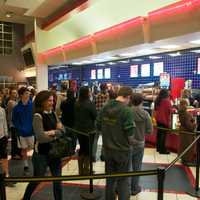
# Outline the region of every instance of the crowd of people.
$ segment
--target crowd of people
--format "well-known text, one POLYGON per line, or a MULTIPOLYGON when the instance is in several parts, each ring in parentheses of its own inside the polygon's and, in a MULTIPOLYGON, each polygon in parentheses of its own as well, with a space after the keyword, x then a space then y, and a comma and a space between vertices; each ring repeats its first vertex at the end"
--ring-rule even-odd
MULTIPOLYGON (((108 90, 107 84, 103 83, 98 93, 92 94, 90 88, 87 86, 80 87, 77 99, 72 88, 66 91, 66 97, 62 97, 56 93, 55 86, 49 90, 40 91, 37 95, 34 88, 22 87, 17 90, 15 88, 5 89, 0 98, 0 160, 1 165, 7 177, 9 176, 8 167, 7 150, 8 138, 11 137, 11 159, 21 159, 24 165, 24 175, 30 175, 30 169, 27 151, 33 149, 32 162, 34 176, 45 176, 48 166, 53 177, 62 175, 62 159, 52 159, 47 155, 51 147, 51 142, 69 128, 89 134, 94 131, 92 142, 92 160, 94 163, 97 159, 97 145, 99 136, 102 135, 103 142, 100 159, 105 162, 105 173, 136 171, 141 171, 145 145, 145 135, 153 133, 152 118, 148 112, 143 109, 143 97, 141 93, 134 93, 131 87, 124 86, 108 90)), ((106 178, 106 185, 105 200, 115 200, 117 194, 119 200, 126 200, 130 199, 130 195, 136 195, 141 191, 141 187, 139 183, 139 177, 122 177, 118 178, 106 178)), ((78 153, 78 163, 79 175, 89 175, 90 169, 90 155, 89 140, 86 135, 76 134, 71 131, 66 131, 67 136, 71 138, 74 154, 78 142, 80 146, 78 153)), ((171 103, 169 91, 165 89, 161 89, 159 94, 155 100, 155 106, 153 114, 159 127, 170 128, 171 118, 173 107, 171 103)), ((195 120, 187 111, 188 100, 181 98, 178 110, 181 125, 180 130, 185 130, 194 131, 196 127, 195 120)), ((166 137, 166 131, 158 128, 156 150, 161 154, 167 154, 169 153, 165 145, 166 137)), ((54 200, 62 200, 62 188, 60 180, 53 183, 54 200)), ((31 182, 27 186, 23 199, 26 200, 31 199, 31 196, 39 182, 31 182)), ((182 158, 184 162, 187 162, 190 152, 182 158)), ((184 142, 181 147, 181 151, 189 144, 184 142)))

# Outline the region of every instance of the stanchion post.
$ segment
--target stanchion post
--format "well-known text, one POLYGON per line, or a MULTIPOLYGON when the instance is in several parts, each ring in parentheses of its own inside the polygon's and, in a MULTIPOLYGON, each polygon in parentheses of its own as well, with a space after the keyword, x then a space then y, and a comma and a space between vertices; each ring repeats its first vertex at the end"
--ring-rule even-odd
MULTIPOLYGON (((196 148, 196 174, 195 187, 193 191, 186 192, 188 193, 188 194, 194 197, 200 198, 199 183, 199 174, 200 158, 200 137, 197 141, 196 148)), ((200 131, 197 131, 197 138, 200 134, 200 131)))
POLYGON ((0 200, 6 200, 6 194, 5 185, 4 181, 5 175, 4 173, 0 173, 0 200))
MULTIPOLYGON (((94 134, 89 134, 89 153, 90 167, 90 175, 93 175, 93 170, 92 155, 92 149, 93 143, 92 145, 93 141, 92 139, 93 135, 94 134)), ((90 179, 90 193, 93 193, 93 179, 90 179)))
MULTIPOLYGON (((90 186, 89 184, 90 189, 89 193, 85 192, 87 193, 81 193, 81 197, 84 199, 89 200, 94 200, 99 198, 101 196, 99 195, 94 193, 93 188, 93 180, 92 178, 88 179, 90 180, 89 183, 90 181, 90 186)), ((90 175, 93 175, 93 169, 92 154, 93 138, 94 134, 93 133, 89 133, 89 155, 90 165, 89 163, 90 167, 90 175)))
POLYGON ((163 200, 164 187, 165 173, 165 168, 163 167, 158 167, 158 178, 157 176, 158 180, 158 198, 156 199, 160 200, 163 200))

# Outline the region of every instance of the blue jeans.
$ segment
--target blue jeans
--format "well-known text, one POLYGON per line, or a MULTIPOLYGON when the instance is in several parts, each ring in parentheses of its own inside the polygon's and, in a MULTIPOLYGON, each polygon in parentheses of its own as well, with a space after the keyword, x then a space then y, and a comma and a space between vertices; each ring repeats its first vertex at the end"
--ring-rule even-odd
MULTIPOLYGON (((48 166, 49 166, 52 176, 61 176, 61 160, 50 160, 49 161, 48 156, 39 154, 35 152, 33 154, 32 160, 33 166, 34 176, 44 176, 46 172, 48 166)), ((32 194, 40 182, 30 182, 27 187, 24 195, 23 200, 30 200, 32 194)), ((55 200, 62 200, 62 188, 61 183, 60 181, 56 181, 54 182, 53 183, 53 188, 54 196, 55 200)))
MULTIPOLYGON (((130 168, 130 152, 125 152, 114 150, 109 150, 105 149, 105 170, 107 174, 111 173, 120 172, 128 172, 130 168)), ((118 200, 128 200, 130 199, 129 182, 129 177, 118 177, 116 178, 107 178, 106 181, 106 195, 105 199, 108 200, 115 200, 116 194, 117 191, 118 195, 118 200)))
MULTIPOLYGON (((144 149, 143 147, 139 147, 137 148, 133 148, 132 152, 131 153, 131 161, 130 170, 133 171, 141 171, 142 163, 144 153, 144 149)), ((131 188, 131 192, 137 191, 140 188, 139 183, 139 176, 134 176, 130 178, 131 182, 130 184, 131 188)))

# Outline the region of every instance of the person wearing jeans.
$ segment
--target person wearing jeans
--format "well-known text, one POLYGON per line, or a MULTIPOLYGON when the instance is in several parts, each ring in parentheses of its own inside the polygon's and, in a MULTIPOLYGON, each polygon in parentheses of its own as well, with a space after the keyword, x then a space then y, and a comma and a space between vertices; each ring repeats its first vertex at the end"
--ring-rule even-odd
MULTIPOLYGON (((141 171, 143 155, 144 155, 145 135, 146 134, 150 134, 154 131, 153 130, 152 124, 150 116, 147 111, 146 112, 143 108, 143 98, 142 94, 138 93, 134 93, 132 96, 132 107, 131 107, 133 114, 133 119, 136 126, 136 128, 133 141, 131 155, 131 163, 130 170, 133 171, 141 171)), ((141 193, 141 187, 139 184, 139 176, 134 176, 130 178, 130 189, 131 195, 137 195, 140 191, 141 193)))
MULTIPOLYGON (((133 137, 135 128, 135 124, 133 120, 133 115, 130 107, 128 107, 132 93, 132 89, 128 87, 122 87, 119 91, 116 99, 110 101, 101 109, 97 118, 97 122, 96 123, 98 130, 102 132, 103 146, 105 154, 105 171, 107 174, 119 172, 119 173, 128 172, 130 169, 131 147, 133 137)), ((116 200, 116 191, 118 196, 118 200, 130 200, 129 183, 129 177, 116 177, 112 178, 106 178, 106 185, 105 200, 116 200)))

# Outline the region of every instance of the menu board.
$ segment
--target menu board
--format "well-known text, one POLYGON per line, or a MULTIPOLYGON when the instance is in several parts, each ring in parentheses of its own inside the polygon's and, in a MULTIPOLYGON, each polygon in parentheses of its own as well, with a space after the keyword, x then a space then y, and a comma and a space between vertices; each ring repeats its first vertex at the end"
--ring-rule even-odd
POLYGON ((98 69, 97 72, 97 79, 103 79, 103 69, 98 69))
POLYGON ((160 76, 160 87, 163 88, 169 88, 170 84, 170 75, 168 73, 164 72, 165 73, 161 73, 160 76))
POLYGON ((97 70, 93 69, 91 71, 91 79, 96 79, 96 71, 97 70))
POLYGON ((106 79, 110 79, 111 77, 111 69, 109 68, 105 68, 104 71, 104 78, 106 79))
POLYGON ((150 64, 142 64, 141 67, 141 76, 144 77, 149 77, 150 75, 150 64))
POLYGON ((164 72, 164 66, 163 62, 157 62, 159 63, 154 63, 153 71, 154 69, 153 74, 155 76, 160 76, 160 74, 164 72))
POLYGON ((130 68, 130 77, 134 78, 132 77, 138 77, 138 65, 131 65, 130 68))
POLYGON ((198 58, 198 63, 197 70, 197 74, 200 74, 200 58, 198 58))

